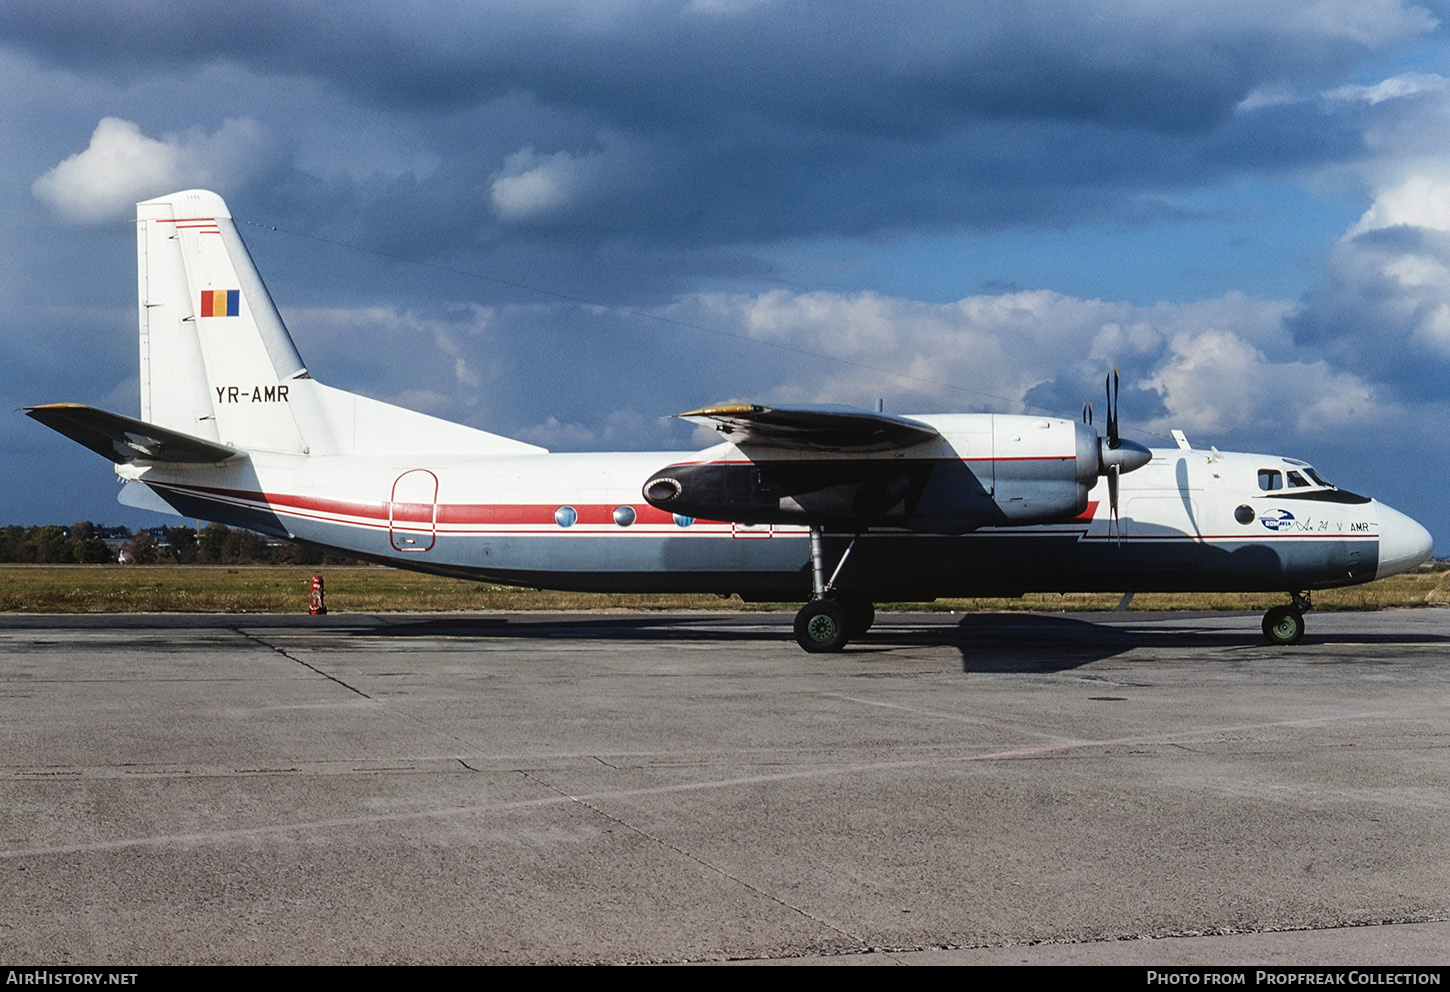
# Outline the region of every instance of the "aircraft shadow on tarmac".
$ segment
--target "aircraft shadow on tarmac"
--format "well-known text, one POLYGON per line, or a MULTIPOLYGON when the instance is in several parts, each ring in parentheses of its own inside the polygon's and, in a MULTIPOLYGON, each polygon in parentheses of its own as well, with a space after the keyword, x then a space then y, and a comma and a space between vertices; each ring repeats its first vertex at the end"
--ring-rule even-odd
MULTIPOLYGON (((1219 617, 1223 614, 1171 614, 1174 624, 1159 623, 1169 615, 1105 614, 1102 620, 1036 613, 966 614, 950 625, 941 616, 882 614, 876 627, 834 657, 846 665, 869 658, 874 661, 898 648, 951 646, 960 651, 964 672, 1052 672, 1069 670, 1136 649, 1159 651, 1250 648, 1287 654, 1337 640, 1336 636, 1309 634, 1298 647, 1274 648, 1261 642, 1257 615, 1244 615, 1241 627, 1194 623, 1198 617, 1219 617)), ((722 643, 779 642, 783 652, 799 658, 786 618, 774 614, 645 614, 489 616, 401 619, 357 631, 371 637, 510 638, 548 640, 681 640, 722 643)), ((1401 630, 1394 633, 1354 634, 1357 644, 1400 643, 1450 644, 1450 637, 1401 630)))
POLYGON ((1255 644, 1259 633, 1254 623, 1241 631, 1195 627, 1135 625, 1043 614, 1024 613, 966 614, 952 630, 950 639, 962 653, 963 672, 1054 672, 1070 670, 1136 649, 1179 650, 1190 648, 1226 648, 1255 644))
MULTIPOLYGON (((712 614, 532 614, 502 617, 482 616, 401 619, 378 627, 359 627, 355 633, 373 637, 422 638, 433 637, 466 638, 505 637, 546 641, 550 639, 636 640, 663 639, 711 641, 780 641, 781 633, 777 630, 753 625, 741 627, 733 618, 712 614)), ((739 617, 761 616, 741 613, 739 617)))
MULTIPOLYGON (((1035 614, 964 615, 956 624, 943 623, 940 615, 922 618, 921 626, 912 625, 909 618, 882 614, 878 626, 837 654, 809 656, 801 653, 790 633, 789 618, 768 614, 739 613, 726 616, 681 614, 547 615, 399 619, 377 627, 358 627, 353 633, 374 638, 518 639, 538 642, 542 649, 550 640, 633 641, 686 641, 722 644, 777 643, 788 659, 826 658, 846 668, 868 661, 878 664, 895 650, 906 648, 956 647, 961 652, 965 672, 1047 672, 1071 669, 1147 644, 1170 646, 1200 639, 1180 631, 1171 638, 1064 617, 1035 614)), ((1234 642, 1236 635, 1219 632, 1215 637, 1222 642, 1234 642)))
MULTIPOLYGON (((963 672, 1052 672, 1068 670, 1137 649, 1158 652, 1220 650, 1252 648, 1284 655, 1312 650, 1318 644, 1332 644, 1343 635, 1307 634, 1299 646, 1273 647, 1260 638, 1258 615, 1244 614, 1242 627, 1194 623, 1198 619, 1222 619, 1223 614, 1136 614, 1127 619, 1121 614, 1105 614, 1101 620, 1033 613, 966 614, 949 632, 926 629, 894 632, 887 643, 953 644, 962 652, 963 672)), ((1362 645, 1421 643, 1428 645, 1450 643, 1446 636, 1401 631, 1392 633, 1355 633, 1352 641, 1362 645)))

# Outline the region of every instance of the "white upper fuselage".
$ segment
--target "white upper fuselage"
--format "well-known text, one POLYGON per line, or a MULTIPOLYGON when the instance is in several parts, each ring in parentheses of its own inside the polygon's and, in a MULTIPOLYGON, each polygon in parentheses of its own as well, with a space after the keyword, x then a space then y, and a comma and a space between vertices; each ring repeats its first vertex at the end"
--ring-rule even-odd
MULTIPOLYGON (((120 475, 252 513, 274 514, 285 535, 418 568, 456 572, 528 571, 525 561, 510 559, 508 547, 553 547, 551 572, 558 572, 571 557, 564 549, 583 540, 594 547, 584 557, 593 569, 637 571, 646 540, 648 563, 669 559, 661 543, 686 542, 694 550, 678 559, 680 571, 754 568, 756 560, 730 543, 749 538, 798 544, 785 559, 804 561, 804 526, 753 526, 678 517, 648 505, 640 487, 658 468, 683 461, 680 452, 598 453, 532 453, 516 455, 316 456, 253 452, 245 462, 224 467, 117 466, 120 475), (720 557, 700 544, 712 539, 726 542, 720 557)), ((988 527, 956 539, 913 534, 915 540, 1031 539, 1053 534, 1110 555, 1123 546, 1162 549, 1160 556, 1182 554, 1182 547, 1282 548, 1287 558, 1305 557, 1307 548, 1337 544, 1374 559, 1358 582, 1412 568, 1431 553, 1430 535, 1416 522, 1374 500, 1349 501, 1340 490, 1311 481, 1302 462, 1267 455, 1157 448, 1150 463, 1121 479, 1120 524, 1113 528, 1104 481, 1092 489, 1087 510, 1076 519, 1019 527, 988 527), (1260 488, 1265 473, 1278 473, 1278 489, 1260 488), (1307 485, 1289 485, 1291 471, 1307 485)), ((981 415, 919 419, 939 423, 950 454, 938 447, 933 457, 983 458, 992 433, 981 415)), ((1057 440, 1071 435, 1053 426, 1008 435, 1013 457, 1067 457, 1071 452, 1057 440)), ((739 449, 727 442, 688 457, 689 461, 712 462, 744 459, 739 449)), ((963 560, 961 568, 991 576, 992 560, 963 560)), ((679 584, 666 567, 654 585, 665 591, 679 584)), ((1324 576, 1319 584, 1344 584, 1343 577, 1324 576)), ((777 555, 767 567, 783 568, 777 555)))

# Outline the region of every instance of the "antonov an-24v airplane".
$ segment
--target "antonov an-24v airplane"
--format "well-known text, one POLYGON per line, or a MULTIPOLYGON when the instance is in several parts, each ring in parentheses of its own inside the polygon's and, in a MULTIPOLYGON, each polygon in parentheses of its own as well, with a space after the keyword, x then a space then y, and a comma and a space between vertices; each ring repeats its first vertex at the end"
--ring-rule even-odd
POLYGON ((1291 603, 1267 611, 1262 627, 1269 641, 1288 645, 1301 639, 1311 590, 1361 583, 1414 568, 1433 553, 1431 537, 1416 521, 1374 500, 1336 488, 1303 461, 1274 456, 1194 450, 1179 436, 1179 448, 1153 451, 1119 437, 1111 389, 1105 435, 1074 419, 988 414, 898 416, 848 408, 783 408, 731 403, 681 415, 716 427, 725 440, 698 453, 558 453, 325 386, 310 376, 219 195, 193 189, 138 204, 140 420, 73 403, 28 407, 28 415, 116 462, 124 503, 233 525, 396 566, 499 583, 572 590, 736 593, 749 600, 809 600, 795 619, 796 638, 807 651, 837 651, 872 625, 875 602, 1049 591, 1287 591, 1291 603))

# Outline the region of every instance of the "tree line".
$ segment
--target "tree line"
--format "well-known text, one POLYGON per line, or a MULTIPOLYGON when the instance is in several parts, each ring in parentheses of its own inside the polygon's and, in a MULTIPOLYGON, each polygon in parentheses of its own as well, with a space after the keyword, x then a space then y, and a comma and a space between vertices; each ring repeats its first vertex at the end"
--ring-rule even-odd
POLYGON ((128 528, 99 525, 83 520, 66 527, 56 525, 26 526, 12 525, 0 530, 0 563, 53 564, 101 564, 115 562, 142 564, 207 564, 311 565, 352 563, 352 560, 329 554, 291 542, 266 538, 254 531, 212 523, 198 531, 186 526, 148 528, 134 533, 128 528))

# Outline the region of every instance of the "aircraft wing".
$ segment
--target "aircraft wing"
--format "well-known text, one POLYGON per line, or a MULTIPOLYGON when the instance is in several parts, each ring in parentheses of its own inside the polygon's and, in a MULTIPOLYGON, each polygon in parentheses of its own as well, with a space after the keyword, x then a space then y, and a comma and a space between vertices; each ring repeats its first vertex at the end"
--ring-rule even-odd
POLYGON ((938 437, 936 429, 920 421, 843 406, 815 406, 786 408, 740 403, 716 405, 681 414, 680 418, 709 424, 739 445, 827 451, 876 451, 913 446, 938 437))
POLYGON ((125 463, 140 461, 183 463, 217 463, 241 456, 242 452, 231 447, 164 428, 136 419, 80 404, 62 403, 25 408, 27 415, 114 462, 125 463))

